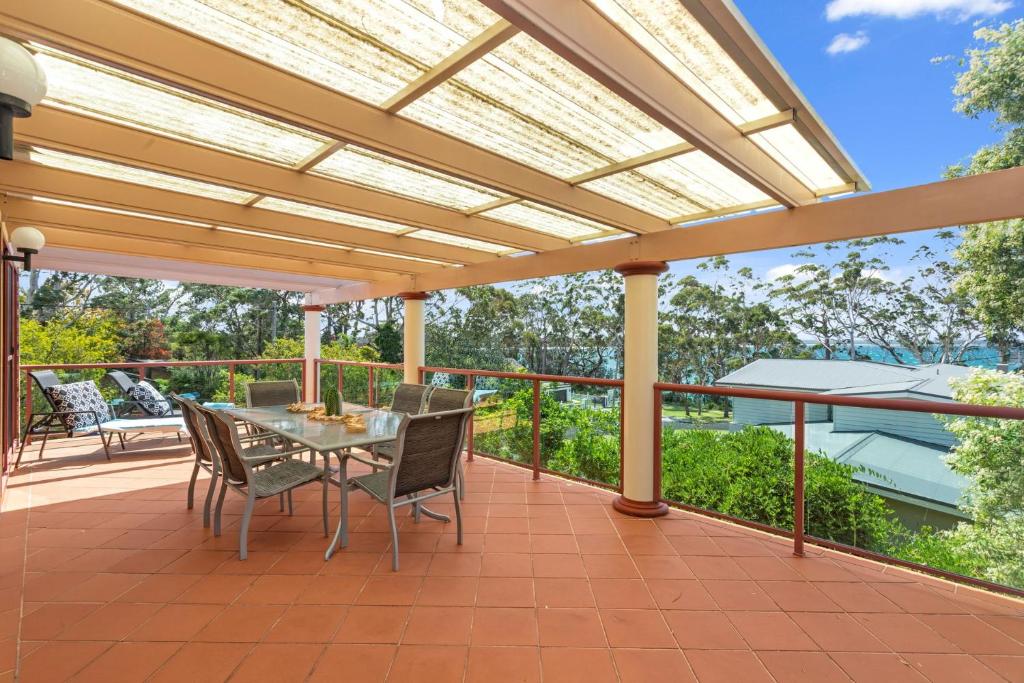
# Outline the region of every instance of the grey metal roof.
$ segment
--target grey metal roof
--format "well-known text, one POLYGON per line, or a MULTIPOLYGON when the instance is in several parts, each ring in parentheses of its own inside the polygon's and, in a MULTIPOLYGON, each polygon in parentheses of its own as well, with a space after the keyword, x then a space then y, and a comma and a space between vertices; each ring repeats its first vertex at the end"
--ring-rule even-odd
POLYGON ((968 374, 972 368, 947 364, 935 364, 920 366, 906 366, 864 361, 801 359, 759 359, 717 380, 715 385, 755 387, 812 391, 840 395, 883 394, 901 393, 951 399, 953 394, 947 380, 968 374))

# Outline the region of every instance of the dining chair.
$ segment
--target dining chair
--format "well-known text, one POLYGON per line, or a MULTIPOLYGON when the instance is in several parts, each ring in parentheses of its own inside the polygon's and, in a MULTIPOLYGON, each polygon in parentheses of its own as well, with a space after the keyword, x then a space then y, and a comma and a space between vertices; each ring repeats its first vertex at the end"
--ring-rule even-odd
MULTIPOLYGON (((213 496, 221 469, 219 461, 207 440, 203 435, 203 417, 196 403, 187 397, 172 393, 171 398, 180 408, 184 422, 192 444, 195 461, 187 493, 187 509, 194 509, 194 491, 200 469, 206 472, 211 476, 203 509, 203 526, 207 529, 210 525, 210 514, 213 496)), ((261 434, 259 435, 239 435, 239 443, 249 443, 242 451, 247 457, 268 456, 272 455, 282 459, 288 456, 271 443, 266 443, 272 435, 261 434)), ((282 495, 281 507, 283 511, 284 499, 282 495)))
POLYGON ((250 382, 245 385, 246 407, 262 407, 284 405, 299 402, 301 398, 297 380, 278 380, 250 382))
MULTIPOLYGON (((429 398, 426 413, 433 413, 472 407, 472 391, 444 388, 438 387, 432 391, 429 398)), ((460 456, 456 473, 459 490, 459 499, 465 499, 465 479, 460 456)), ((419 512, 419 506, 413 510, 419 512)))
MULTIPOLYGON (((389 466, 351 454, 350 457, 374 468, 372 473, 350 477, 342 489, 343 498, 341 528, 347 529, 348 504, 347 499, 350 487, 361 489, 386 506, 392 541, 393 556, 392 565, 393 571, 399 571, 399 551, 395 509, 406 505, 421 506, 423 502, 449 493, 453 495, 457 529, 457 542, 460 546, 463 542, 461 506, 456 481, 459 460, 466 429, 473 412, 472 407, 462 409, 429 414, 405 415, 398 429, 393 463, 389 466)), ((449 523, 449 516, 431 513, 433 517, 449 523)))
MULTIPOLYGON (((409 415, 416 415, 424 412, 427 400, 434 388, 430 385, 402 383, 396 388, 389 411, 409 415)), ((393 460, 395 449, 395 442, 392 441, 374 445, 371 452, 375 460, 383 458, 389 461, 393 460)))
POLYGON ((247 498, 240 527, 239 559, 247 559, 247 536, 256 500, 283 494, 287 495, 289 516, 293 513, 292 490, 319 480, 322 488, 322 511, 324 535, 328 534, 328 488, 323 469, 300 459, 292 459, 288 457, 309 450, 304 448, 258 455, 243 448, 235 421, 221 412, 195 406, 204 419, 200 424, 204 438, 219 462, 221 484, 213 519, 214 535, 219 536, 221 532, 221 516, 226 493, 229 488, 247 498))

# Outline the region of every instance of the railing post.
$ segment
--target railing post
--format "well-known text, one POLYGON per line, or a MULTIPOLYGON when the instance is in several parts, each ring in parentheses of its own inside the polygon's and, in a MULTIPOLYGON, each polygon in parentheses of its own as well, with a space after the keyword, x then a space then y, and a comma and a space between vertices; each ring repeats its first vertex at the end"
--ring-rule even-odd
POLYGON ((804 556, 805 513, 804 506, 804 459, 805 405, 803 401, 794 401, 794 474, 793 555, 798 556, 804 556))
MULTIPOLYGON (((471 415, 468 426, 467 447, 468 448, 467 461, 472 462, 474 450, 474 425, 472 416, 471 415)), ((470 396, 471 406, 473 401, 475 382, 473 374, 467 374, 467 386, 470 396)), ((421 384, 424 373, 421 367, 420 374, 421 384)))
POLYGON ((653 482, 652 489, 654 502, 660 502, 663 496, 662 481, 662 401, 663 397, 661 389, 655 388, 654 393, 653 416, 653 482))
POLYGON ((375 407, 375 398, 374 375, 375 375, 373 366, 368 366, 368 407, 375 407))
POLYGON ((142 381, 146 379, 146 366, 141 364, 138 368, 139 380, 142 381))
POLYGON ((310 395, 308 392, 310 386, 309 381, 309 367, 307 358, 304 357, 301 361, 300 378, 301 376, 300 389, 300 396, 304 400, 310 395))
POLYGON ((533 480, 539 480, 540 476, 540 423, 541 419, 540 402, 540 380, 533 380, 533 422, 532 426, 533 444, 532 458, 533 472, 533 480))
POLYGON ((229 402, 234 403, 236 394, 235 379, 235 363, 228 363, 229 381, 229 402))
POLYGON ((336 382, 339 400, 339 407, 343 402, 344 375, 343 370, 344 366, 340 363, 336 363, 337 375, 337 380, 336 382))
MULTIPOLYGON (((27 369, 25 372, 24 384, 26 389, 26 420, 28 425, 32 415, 33 397, 33 386, 29 372, 27 369)), ((24 441, 26 445, 30 445, 32 436, 30 432, 26 432, 24 441)))

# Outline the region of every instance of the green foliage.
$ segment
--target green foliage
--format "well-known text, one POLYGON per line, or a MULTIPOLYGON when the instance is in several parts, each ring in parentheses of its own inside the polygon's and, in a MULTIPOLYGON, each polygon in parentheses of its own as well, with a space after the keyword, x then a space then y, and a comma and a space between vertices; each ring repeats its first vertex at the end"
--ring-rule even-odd
MULTIPOLYGON (((706 430, 680 430, 665 432, 663 439, 663 490, 666 498, 784 529, 793 529, 793 442, 778 431, 767 427, 747 427, 737 432, 706 430)), ((899 526, 880 497, 869 493, 851 477, 857 470, 816 453, 807 453, 805 460, 806 531, 811 535, 874 550, 886 550, 899 526)))
POLYGON ((403 337, 396 324, 392 321, 387 321, 380 326, 374 339, 373 345, 379 353, 382 362, 391 363, 397 363, 402 362, 403 352, 403 337))
POLYGON ((82 315, 54 317, 45 323, 32 319, 22 319, 20 330, 20 352, 22 364, 59 364, 117 362, 123 359, 117 353, 116 320, 106 313, 88 312, 82 315))
POLYGON ((980 46, 966 51, 966 59, 960 62, 969 68, 958 76, 954 92, 958 98, 955 110, 974 118, 988 112, 996 112, 998 124, 1024 124, 1024 23, 1024 18, 995 28, 983 27, 975 31, 974 36, 980 42, 980 46))

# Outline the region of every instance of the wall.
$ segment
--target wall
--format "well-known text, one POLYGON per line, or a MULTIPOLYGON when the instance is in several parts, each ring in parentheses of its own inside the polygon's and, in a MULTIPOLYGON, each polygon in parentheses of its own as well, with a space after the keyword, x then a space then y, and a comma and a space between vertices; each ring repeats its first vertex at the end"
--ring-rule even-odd
POLYGON ((955 439, 932 414, 903 412, 899 411, 835 406, 834 411, 834 431, 872 431, 885 433, 917 441, 948 447, 955 445, 955 439))
MULTIPOLYGON (((792 423, 794 419, 794 410, 792 402, 744 398, 733 398, 734 422, 738 424, 747 425, 792 423)), ((805 404, 805 421, 811 422, 828 421, 830 406, 815 404, 805 404)))

